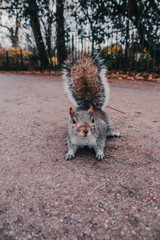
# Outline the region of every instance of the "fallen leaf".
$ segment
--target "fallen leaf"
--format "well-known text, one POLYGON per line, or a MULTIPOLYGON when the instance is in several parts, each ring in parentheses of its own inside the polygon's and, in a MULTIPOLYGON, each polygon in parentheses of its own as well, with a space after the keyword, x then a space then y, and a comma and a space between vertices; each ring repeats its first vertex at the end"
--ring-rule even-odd
POLYGON ((40 206, 40 211, 44 211, 45 207, 43 204, 40 206))
POLYGON ((148 74, 150 75, 147 77, 147 80, 152 80, 152 74, 148 74))
POLYGON ((150 197, 146 197, 146 200, 151 200, 151 198, 150 197))
POLYGON ((131 137, 127 137, 127 139, 131 140, 132 138, 131 137))
POLYGON ((141 76, 137 79, 140 80, 145 80, 145 78, 141 76))
POLYGON ((153 74, 153 78, 159 78, 159 74, 155 73, 153 74))
POLYGON ((113 211, 109 210, 106 212, 110 215, 113 213, 111 212, 113 211))
POLYGON ((106 156, 110 155, 108 153, 104 153, 105 157, 106 156))
POLYGON ((55 162, 60 160, 58 158, 54 158, 53 161, 55 162))
POLYGON ((138 79, 141 74, 142 73, 139 73, 135 75, 135 79, 138 79))

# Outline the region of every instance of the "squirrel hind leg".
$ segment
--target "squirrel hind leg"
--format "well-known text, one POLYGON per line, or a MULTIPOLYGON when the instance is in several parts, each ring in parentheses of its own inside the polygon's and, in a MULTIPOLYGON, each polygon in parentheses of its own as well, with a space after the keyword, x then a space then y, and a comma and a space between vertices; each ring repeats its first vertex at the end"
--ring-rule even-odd
POLYGON ((111 118, 112 117, 109 117, 106 113, 106 117, 107 129, 107 137, 122 137, 123 135, 123 134, 116 130, 115 126, 111 118))
POLYGON ((107 137, 121 137, 124 135, 118 131, 114 130, 112 131, 108 131, 107 133, 107 137))

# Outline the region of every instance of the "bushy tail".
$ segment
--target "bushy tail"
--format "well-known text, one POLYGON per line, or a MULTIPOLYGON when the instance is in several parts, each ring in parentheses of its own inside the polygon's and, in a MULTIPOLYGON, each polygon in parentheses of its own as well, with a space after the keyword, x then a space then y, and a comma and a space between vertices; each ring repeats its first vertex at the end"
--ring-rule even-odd
POLYGON ((67 93, 69 98, 75 107, 79 107, 84 109, 88 109, 91 106, 102 109, 101 108, 104 106, 108 104, 109 98, 109 91, 110 93, 109 85, 107 81, 106 72, 107 71, 106 67, 103 62, 99 57, 98 55, 95 57, 86 57, 79 59, 72 63, 66 62, 63 69, 64 88, 67 93))

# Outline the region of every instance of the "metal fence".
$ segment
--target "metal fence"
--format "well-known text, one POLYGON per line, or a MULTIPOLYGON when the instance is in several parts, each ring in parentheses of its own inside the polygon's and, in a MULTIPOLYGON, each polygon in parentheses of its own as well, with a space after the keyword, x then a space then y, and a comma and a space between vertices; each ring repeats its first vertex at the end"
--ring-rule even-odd
MULTIPOLYGON (((42 71, 42 70, 38 55, 38 51, 35 49, 28 50, 19 48, 18 47, 16 48, 11 48, 7 49, 3 48, 0 48, 0 71, 42 71)), ((58 68, 57 54, 54 52, 51 60, 49 57, 49 59, 50 65, 48 70, 54 70, 58 68)))
MULTIPOLYGON (((94 51, 100 52, 103 57, 106 61, 109 70, 121 71, 126 72, 130 72, 134 71, 139 72, 155 73, 160 74, 160 43, 158 33, 154 41, 150 38, 146 45, 143 40, 141 45, 136 28, 130 28, 129 29, 113 30, 107 33, 102 44, 95 44, 94 51)), ((71 59, 75 59, 80 56, 87 55, 91 55, 93 51, 92 40, 92 36, 84 37, 80 38, 74 34, 72 34, 67 44, 68 55, 69 55, 71 59)), ((143 36, 143 39, 145 36, 145 32, 143 36)))
MULTIPOLYGON (((157 36, 154 37, 154 41, 150 38, 148 42, 148 46, 145 45, 143 40, 141 44, 139 38, 136 28, 126 28, 125 29, 117 30, 111 28, 106 33, 103 42, 100 44, 96 43, 92 44, 92 39, 91 35, 79 37, 76 33, 71 33, 66 39, 66 47, 68 55, 71 59, 75 59, 81 56, 87 55, 91 55, 94 50, 100 52, 105 60, 109 70, 121 71, 126 72, 130 72, 134 71, 139 72, 155 73, 160 74, 160 51, 159 32, 157 31, 157 36)), ((36 49, 30 50, 23 50, 19 48, 6 50, 7 49, 0 48, 0 70, 10 71, 8 70, 18 71, 37 70, 41 70, 40 63, 38 59, 38 55, 36 49)), ((50 69, 56 69, 58 65, 56 49, 52 53, 52 57, 50 60, 50 69)), ((145 32, 144 37, 145 39, 145 32)))
POLYGON ((24 55, 23 57, 22 49, 19 48, 13 49, 8 50, 3 48, 0 48, 0 70, 6 70, 4 71, 15 70, 24 70, 29 68, 28 59, 25 59, 24 55))

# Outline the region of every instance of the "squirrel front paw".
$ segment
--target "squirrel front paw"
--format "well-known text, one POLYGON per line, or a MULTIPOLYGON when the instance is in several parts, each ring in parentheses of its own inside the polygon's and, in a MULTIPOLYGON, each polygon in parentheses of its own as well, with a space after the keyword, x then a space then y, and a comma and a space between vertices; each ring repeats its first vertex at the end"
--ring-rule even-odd
POLYGON ((74 158, 75 156, 75 154, 70 152, 66 155, 66 160, 70 160, 74 158))
POLYGON ((104 157, 104 154, 102 153, 98 153, 97 152, 96 157, 98 161, 102 161, 104 157))

